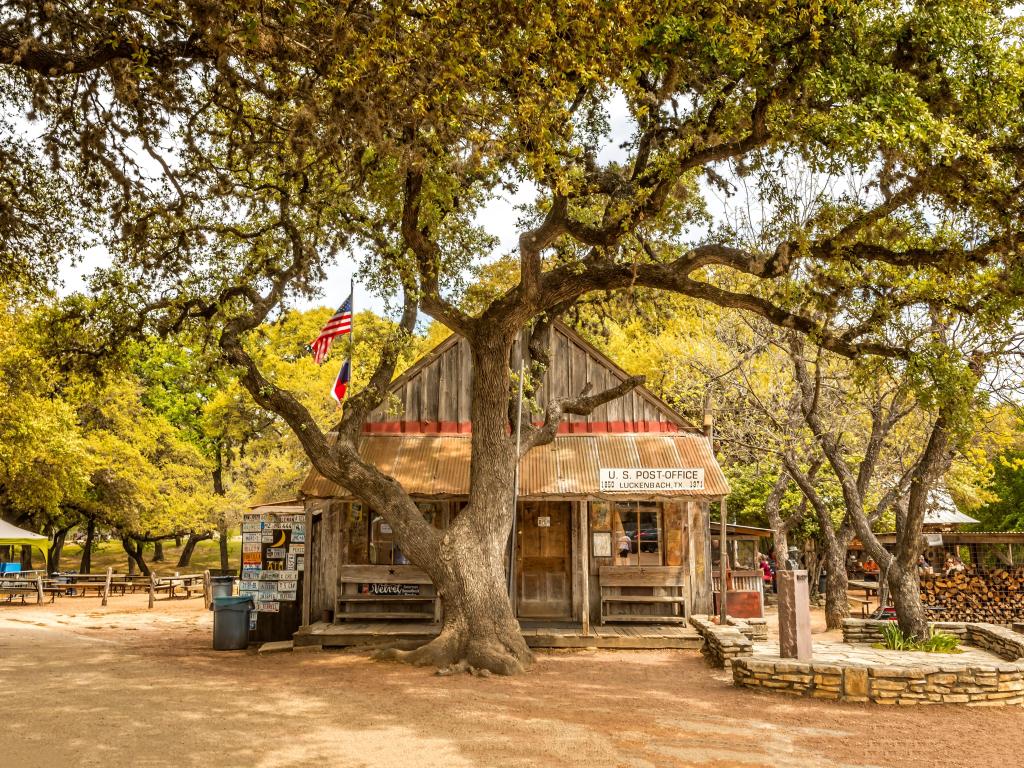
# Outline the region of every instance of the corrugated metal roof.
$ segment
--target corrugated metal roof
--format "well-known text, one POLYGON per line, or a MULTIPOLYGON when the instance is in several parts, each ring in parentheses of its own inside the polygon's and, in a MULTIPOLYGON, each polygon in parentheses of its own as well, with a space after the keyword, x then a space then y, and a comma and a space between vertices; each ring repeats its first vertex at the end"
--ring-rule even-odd
POLYGON ((924 525, 930 525, 976 524, 979 520, 960 512, 949 492, 943 487, 938 487, 930 490, 927 499, 928 507, 924 516, 924 525))
MULTIPOLYGON (((714 498, 729 494, 728 484, 703 435, 682 433, 659 434, 598 434, 557 436, 553 442, 533 449, 523 459, 520 470, 520 496, 524 498, 571 497, 647 498, 633 494, 600 493, 599 488, 599 468, 704 468, 705 486, 704 491, 669 491, 652 494, 649 498, 714 498)), ((463 496, 468 494, 471 439, 469 435, 373 434, 360 437, 359 450, 362 457, 396 479, 411 495, 426 497, 463 496)), ((344 497, 351 494, 313 470, 302 485, 302 493, 308 497, 344 497)))

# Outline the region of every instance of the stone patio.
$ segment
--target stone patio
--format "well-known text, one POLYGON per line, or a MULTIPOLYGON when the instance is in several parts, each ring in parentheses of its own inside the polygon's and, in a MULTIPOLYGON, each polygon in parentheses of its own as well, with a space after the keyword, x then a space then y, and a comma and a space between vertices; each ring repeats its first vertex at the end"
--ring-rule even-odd
POLYGON ((906 705, 946 703, 973 706, 1024 705, 1024 637, 1004 627, 981 623, 944 623, 935 625, 937 629, 957 635, 962 640, 961 653, 947 654, 889 650, 873 646, 882 638, 885 622, 847 618, 843 628, 843 640, 814 637, 812 660, 806 661, 779 658, 779 643, 774 639, 753 642, 748 654, 729 658, 735 685, 757 690, 849 702, 906 705))
MULTIPOLYGON (((1007 663, 996 654, 971 646, 963 646, 960 654, 940 654, 915 651, 896 651, 876 648, 865 644, 850 644, 836 640, 821 640, 816 637, 813 643, 813 663, 867 667, 876 666, 911 668, 923 666, 949 668, 964 668, 978 666, 998 666, 1007 663)), ((779 645, 777 641, 754 642, 752 659, 783 661, 779 656, 779 645)))

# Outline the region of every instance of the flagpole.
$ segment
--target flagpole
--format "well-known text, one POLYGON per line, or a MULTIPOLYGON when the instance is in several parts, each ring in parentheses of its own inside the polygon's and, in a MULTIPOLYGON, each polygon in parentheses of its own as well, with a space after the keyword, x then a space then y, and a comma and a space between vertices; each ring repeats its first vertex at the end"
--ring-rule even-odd
POLYGON ((524 359, 521 352, 519 373, 516 426, 516 437, 514 481, 512 492, 512 524, 509 544, 508 591, 510 599, 514 601, 515 597, 515 563, 517 527, 517 511, 518 493, 520 472, 519 467, 520 461, 519 456, 521 448, 521 425, 524 383, 524 359))
POLYGON ((354 351, 355 325, 354 279, 354 274, 350 279, 350 308, 351 312, 348 355, 349 365, 349 379, 351 383, 353 376, 353 371, 354 367, 353 363, 354 351))

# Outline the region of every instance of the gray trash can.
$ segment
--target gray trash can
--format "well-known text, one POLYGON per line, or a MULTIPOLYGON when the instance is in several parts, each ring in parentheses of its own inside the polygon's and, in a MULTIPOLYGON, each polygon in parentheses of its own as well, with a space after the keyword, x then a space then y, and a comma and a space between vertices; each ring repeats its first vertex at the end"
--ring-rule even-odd
POLYGON ((254 606, 251 596, 234 597, 228 596, 214 598, 214 616, 213 649, 218 650, 243 650, 248 647, 249 625, 249 615, 254 606))
POLYGON ((221 597, 231 597, 233 593, 234 576, 213 576, 211 579, 211 585, 212 597, 215 599, 221 597))

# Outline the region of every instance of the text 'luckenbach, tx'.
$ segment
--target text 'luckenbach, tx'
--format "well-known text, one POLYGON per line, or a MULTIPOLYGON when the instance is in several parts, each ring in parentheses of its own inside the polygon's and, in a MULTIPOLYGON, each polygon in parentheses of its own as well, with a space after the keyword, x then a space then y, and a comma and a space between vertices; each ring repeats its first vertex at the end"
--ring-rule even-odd
POLYGON ((704 489, 704 468, 600 468, 600 490, 609 492, 652 491, 691 491, 704 489))

